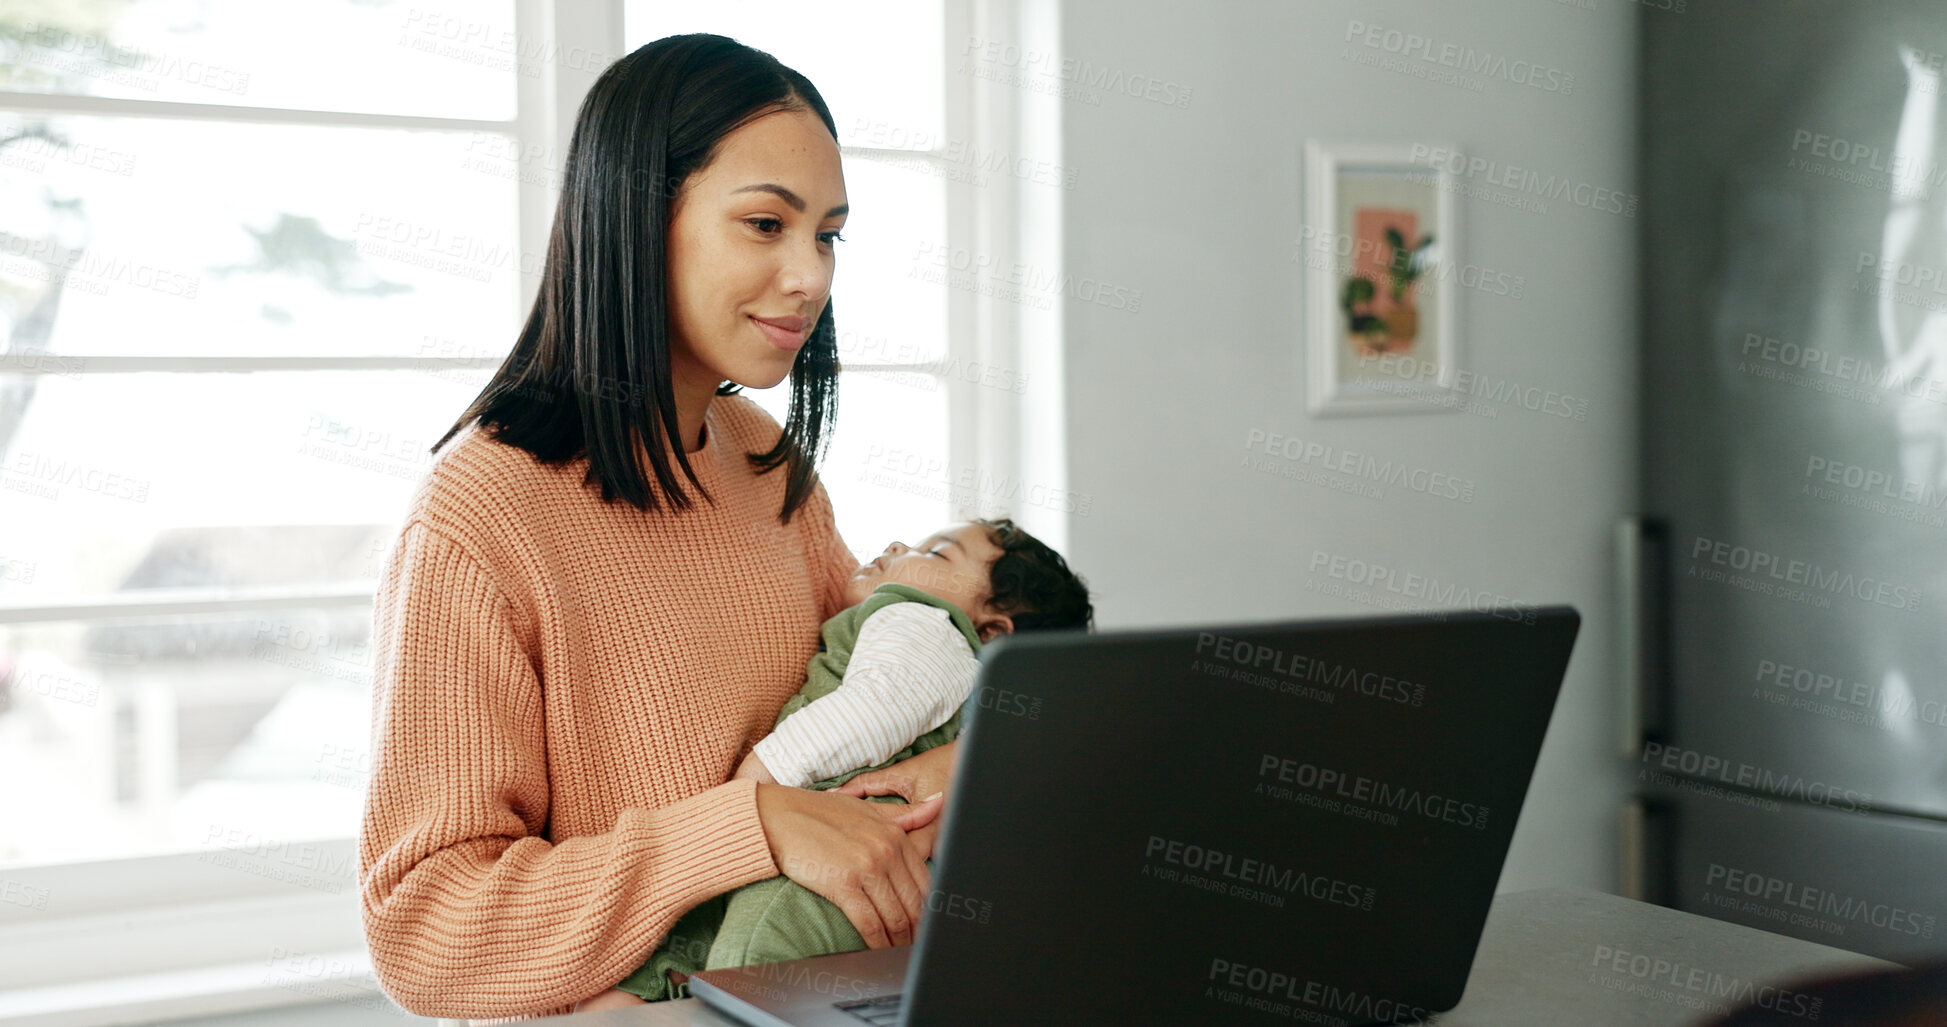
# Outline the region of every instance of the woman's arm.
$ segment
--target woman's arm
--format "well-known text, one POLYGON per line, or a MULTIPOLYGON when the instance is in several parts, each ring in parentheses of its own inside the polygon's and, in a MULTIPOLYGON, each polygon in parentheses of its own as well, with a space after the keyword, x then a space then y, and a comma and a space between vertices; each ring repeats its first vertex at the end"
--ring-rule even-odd
POLYGON ((606 833, 548 842, 550 776, 539 680, 505 594, 463 547, 419 522, 408 527, 381 584, 375 610, 375 770, 359 840, 359 890, 366 935, 379 980, 400 1005, 424 1015, 490 1017, 559 1010, 631 973, 684 912, 713 895, 783 872, 839 905, 869 941, 909 940, 928 884, 922 857, 904 832, 933 813, 931 807, 908 810, 817 793, 764 794, 754 782, 726 783, 657 809, 627 808, 606 833))
POLYGON ((419 522, 406 529, 379 589, 375 612, 374 772, 359 840, 359 889, 366 936, 380 981, 400 1004, 423 1015, 484 1017, 527 1014, 559 1007, 613 984, 633 969, 683 912, 712 895, 777 873, 751 782, 726 784, 657 809, 626 809, 608 832, 552 843, 544 837, 549 815, 549 774, 540 683, 516 629, 510 604, 490 575, 457 544, 419 522))

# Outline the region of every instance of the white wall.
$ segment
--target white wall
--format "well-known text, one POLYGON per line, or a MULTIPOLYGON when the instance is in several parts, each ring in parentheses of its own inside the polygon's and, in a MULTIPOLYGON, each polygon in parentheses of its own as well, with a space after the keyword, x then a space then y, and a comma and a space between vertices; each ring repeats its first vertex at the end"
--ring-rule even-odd
POLYGON ((1587 401, 1581 422, 1489 400, 1494 416, 1460 413, 1314 418, 1305 413, 1303 268, 1292 257, 1305 214, 1302 193, 1304 140, 1451 142, 1474 154, 1591 186, 1634 192, 1635 8, 1605 0, 1594 9, 1545 0, 1452 0, 1436 5, 1403 0, 1183 3, 1160 0, 1065 0, 1060 29, 1063 54, 1127 76, 1150 76, 1191 89, 1187 110, 1070 82, 1091 95, 1062 102, 1062 160, 1077 171, 1076 187, 1063 197, 1064 270, 1141 293, 1137 313, 1067 298, 1064 324, 1069 487, 1093 501, 1070 525, 1069 554, 1097 592, 1102 627, 1379 611, 1308 589, 1335 581, 1311 570, 1316 553, 1365 559, 1529 603, 1570 602, 1584 614, 1583 630, 1501 885, 1503 890, 1556 885, 1612 890, 1618 886, 1618 806, 1624 786, 1617 753, 1612 528, 1634 498, 1635 220, 1554 198, 1542 214, 1457 195, 1458 247, 1444 256, 1522 276, 1521 299, 1460 289, 1457 322, 1466 366, 1490 382, 1540 387, 1587 401), (1376 500, 1239 466, 1251 429, 1291 435, 1476 481, 1476 498, 1467 504, 1395 488, 1376 500), (1347 35, 1355 20, 1494 55, 1574 74, 1566 96, 1481 73, 1481 92, 1351 62, 1346 54, 1391 56, 1347 35))

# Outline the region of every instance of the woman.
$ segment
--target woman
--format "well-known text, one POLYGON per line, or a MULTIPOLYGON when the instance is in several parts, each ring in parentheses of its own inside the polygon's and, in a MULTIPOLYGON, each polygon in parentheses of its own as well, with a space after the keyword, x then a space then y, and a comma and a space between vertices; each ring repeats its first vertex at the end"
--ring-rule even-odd
POLYGON ((794 690, 856 563, 836 532, 828 498, 812 469, 834 419, 837 360, 829 293, 846 200, 833 119, 812 84, 767 55, 714 35, 660 39, 621 59, 595 82, 578 115, 540 293, 511 356, 440 444, 386 567, 375 604, 375 761, 358 849, 364 929, 381 984, 406 1009, 434 1017, 517 1017, 555 1013, 627 976, 684 912, 711 896, 782 873, 837 904, 872 947, 910 943, 922 908, 952 746, 907 761, 860 789, 929 798, 909 807, 729 778, 794 690), (791 376, 792 401, 783 430, 737 388, 769 388, 791 376))

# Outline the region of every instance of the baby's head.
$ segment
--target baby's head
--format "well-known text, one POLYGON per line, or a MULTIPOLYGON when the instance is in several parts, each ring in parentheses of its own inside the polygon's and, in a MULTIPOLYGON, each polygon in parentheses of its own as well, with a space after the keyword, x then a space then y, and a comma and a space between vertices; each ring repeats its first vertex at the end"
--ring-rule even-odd
POLYGON ((941 529, 912 547, 893 541, 877 559, 860 566, 846 584, 846 603, 851 606, 863 601, 882 583, 907 584, 955 604, 966 613, 984 642, 1015 631, 1046 629, 1087 629, 1092 621, 1092 608, 1084 581, 1072 572, 1059 554, 1006 519, 978 519, 941 529))

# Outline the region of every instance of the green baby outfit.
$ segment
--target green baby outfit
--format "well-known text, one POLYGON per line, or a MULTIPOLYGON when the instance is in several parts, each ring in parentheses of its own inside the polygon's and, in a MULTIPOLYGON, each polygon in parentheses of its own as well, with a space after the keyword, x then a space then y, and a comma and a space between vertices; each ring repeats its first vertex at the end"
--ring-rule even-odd
MULTIPOLYGON (((708 899, 681 918, 644 965, 616 986, 651 1001, 686 996, 687 985, 672 987, 667 976, 668 969, 691 975, 698 970, 765 963, 866 948, 865 943, 840 908, 783 875, 708 899)), ((830 617, 821 627, 821 649, 808 663, 806 685, 783 706, 776 723, 839 688, 864 621, 878 610, 897 602, 922 602, 945 610, 977 656, 983 645, 967 614, 950 602, 908 585, 890 583, 879 585, 867 599, 830 617)), ((837 787, 859 774, 887 767, 957 738, 962 714, 957 710, 945 723, 921 736, 877 766, 859 768, 806 786, 817 791, 837 787)), ((869 801, 905 802, 897 796, 879 796, 869 801)))

